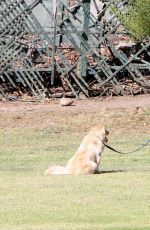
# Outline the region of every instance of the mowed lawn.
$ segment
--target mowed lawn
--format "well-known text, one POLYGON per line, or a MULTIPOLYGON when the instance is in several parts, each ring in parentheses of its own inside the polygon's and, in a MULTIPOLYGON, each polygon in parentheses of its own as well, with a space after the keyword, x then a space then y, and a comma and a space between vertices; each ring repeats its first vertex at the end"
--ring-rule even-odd
MULTIPOLYGON (((0 229, 3 230, 50 230, 97 230, 101 229, 118 230, 132 230, 136 229, 143 230, 150 230, 150 145, 137 153, 126 155, 120 155, 109 150, 105 149, 102 157, 101 168, 103 173, 98 175, 74 176, 44 176, 43 172, 49 164, 59 164, 64 165, 67 161, 75 152, 86 132, 86 129, 83 117, 71 114, 70 118, 68 114, 66 125, 62 125, 58 122, 57 128, 53 127, 49 127, 45 129, 41 129, 26 127, 8 127, 0 129, 0 229), (76 129, 77 124, 80 129, 76 129)), ((128 151, 141 146, 149 137, 139 128, 132 132, 127 128, 126 133, 122 127, 126 125, 125 114, 121 120, 121 125, 118 121, 118 128, 122 128, 122 133, 111 134, 110 145, 124 151, 128 151)), ((109 117, 112 121, 109 126, 113 128, 117 118, 116 114, 112 113, 109 117)), ((147 125, 149 118, 149 112, 144 113, 139 120, 143 124, 146 116, 147 125)), ((96 115, 90 119, 91 125, 95 123, 96 119, 96 115)))

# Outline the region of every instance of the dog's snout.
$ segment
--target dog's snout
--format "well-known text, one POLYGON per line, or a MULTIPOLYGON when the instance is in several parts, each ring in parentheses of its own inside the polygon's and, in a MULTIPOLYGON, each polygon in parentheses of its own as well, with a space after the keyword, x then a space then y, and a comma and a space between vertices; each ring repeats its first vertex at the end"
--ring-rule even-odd
POLYGON ((108 142, 108 138, 106 136, 105 138, 105 142, 108 142))
POLYGON ((106 135, 109 135, 109 131, 107 129, 106 131, 106 135))

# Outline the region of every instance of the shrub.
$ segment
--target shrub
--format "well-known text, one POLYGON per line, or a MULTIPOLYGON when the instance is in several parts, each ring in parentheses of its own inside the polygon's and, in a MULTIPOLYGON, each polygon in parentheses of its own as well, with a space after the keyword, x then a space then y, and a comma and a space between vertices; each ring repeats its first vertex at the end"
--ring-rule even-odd
POLYGON ((150 0, 129 0, 129 1, 124 11, 119 10, 118 8, 114 7, 114 5, 112 6, 111 7, 112 12, 116 14, 124 26, 128 29, 130 36, 137 40, 140 40, 146 37, 146 36, 150 36, 150 0))

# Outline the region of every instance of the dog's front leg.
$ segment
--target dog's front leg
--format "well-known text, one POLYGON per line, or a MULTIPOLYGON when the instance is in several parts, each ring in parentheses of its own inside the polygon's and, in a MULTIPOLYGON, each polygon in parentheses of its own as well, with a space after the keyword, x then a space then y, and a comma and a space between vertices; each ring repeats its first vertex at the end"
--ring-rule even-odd
POLYGON ((101 156, 98 155, 97 158, 97 166, 95 172, 95 174, 99 174, 100 172, 99 165, 100 167, 101 156))

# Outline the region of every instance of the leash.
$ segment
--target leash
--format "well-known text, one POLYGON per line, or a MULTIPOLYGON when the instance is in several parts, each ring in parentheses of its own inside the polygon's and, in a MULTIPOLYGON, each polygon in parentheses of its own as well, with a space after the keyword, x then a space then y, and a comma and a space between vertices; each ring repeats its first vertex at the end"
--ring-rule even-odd
POLYGON ((150 140, 147 141, 147 142, 140 147, 132 151, 126 152, 124 152, 117 150, 110 146, 104 143, 105 147, 106 147, 111 150, 117 153, 123 154, 127 154, 134 153, 142 149, 147 146, 150 142, 150 140))

